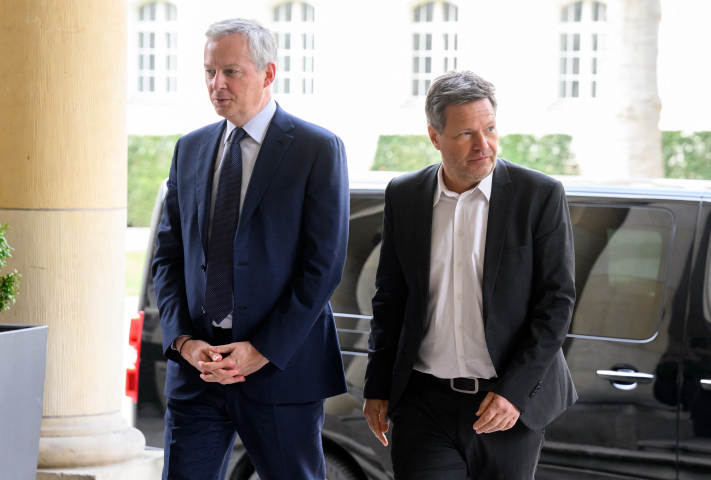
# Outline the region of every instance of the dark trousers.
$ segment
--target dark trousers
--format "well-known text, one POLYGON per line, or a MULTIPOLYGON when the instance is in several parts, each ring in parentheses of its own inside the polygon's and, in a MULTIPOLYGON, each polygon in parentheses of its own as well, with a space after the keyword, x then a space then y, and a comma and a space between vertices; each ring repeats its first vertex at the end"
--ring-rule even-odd
POLYGON ((325 480, 325 467, 321 438, 321 430, 325 418, 322 400, 299 404, 282 404, 266 405, 253 401, 242 392, 239 384, 225 386, 212 382, 207 390, 194 399, 185 400, 167 399, 163 480, 221 480, 225 478, 228 463, 237 433, 262 480, 325 480))
POLYGON ((423 374, 413 373, 402 397, 391 414, 392 428, 392 460, 396 480, 533 480, 544 439, 544 432, 540 430, 530 430, 519 420, 511 430, 477 435, 472 427, 478 418, 475 414, 488 392, 470 394, 454 392, 447 386, 426 381, 423 374))

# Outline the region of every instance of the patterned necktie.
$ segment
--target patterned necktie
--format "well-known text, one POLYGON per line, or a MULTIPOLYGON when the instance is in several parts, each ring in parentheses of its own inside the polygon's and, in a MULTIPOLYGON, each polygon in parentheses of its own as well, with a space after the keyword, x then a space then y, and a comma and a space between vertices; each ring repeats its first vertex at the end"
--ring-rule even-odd
POLYGON ((219 177, 218 189, 215 201, 212 228, 208 250, 208 259, 206 277, 204 310, 214 321, 219 323, 233 311, 234 307, 234 268, 233 245, 239 219, 243 168, 242 150, 239 142, 246 136, 246 132, 240 127, 234 129, 230 136, 231 140, 224 156, 219 177))

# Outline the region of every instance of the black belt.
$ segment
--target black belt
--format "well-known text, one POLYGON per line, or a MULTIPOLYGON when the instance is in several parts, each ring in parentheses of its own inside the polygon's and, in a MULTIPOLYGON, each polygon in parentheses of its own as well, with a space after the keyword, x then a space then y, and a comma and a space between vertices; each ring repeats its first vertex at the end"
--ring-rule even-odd
POLYGON ((440 387, 444 387, 448 390, 461 393, 472 394, 480 392, 486 392, 491 391, 496 384, 497 379, 476 379, 462 378, 444 379, 412 369, 411 378, 419 382, 424 382, 436 385, 440 387))

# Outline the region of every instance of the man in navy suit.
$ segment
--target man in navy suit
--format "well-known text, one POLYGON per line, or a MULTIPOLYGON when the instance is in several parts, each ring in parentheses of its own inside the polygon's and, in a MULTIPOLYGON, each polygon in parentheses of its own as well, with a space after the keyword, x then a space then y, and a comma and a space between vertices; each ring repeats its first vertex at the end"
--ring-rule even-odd
POLYGON ((323 399, 346 392, 346 385, 332 310, 328 301, 340 280, 345 262, 348 224, 349 194, 345 151, 342 141, 333 133, 285 113, 271 97, 270 86, 275 79, 277 47, 273 34, 254 21, 235 19, 214 23, 206 33, 205 78, 214 111, 226 119, 183 136, 176 144, 153 265, 153 275, 160 312, 164 353, 169 358, 165 391, 167 402, 163 479, 223 479, 237 433, 262 479, 325 479, 325 469, 320 434, 324 419, 323 399))

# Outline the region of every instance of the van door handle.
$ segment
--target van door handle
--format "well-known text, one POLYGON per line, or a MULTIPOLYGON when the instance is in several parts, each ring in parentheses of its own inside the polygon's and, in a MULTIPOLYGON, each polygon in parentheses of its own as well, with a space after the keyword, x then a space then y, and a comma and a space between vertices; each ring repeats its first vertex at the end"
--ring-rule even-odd
MULTIPOLYGON (((654 375, 640 372, 639 372, 608 370, 597 370, 597 375, 602 378, 615 382, 632 382, 640 384, 650 384, 654 379, 654 375)), ((711 384, 709 384, 709 389, 711 389, 711 384)))
POLYGON ((711 391, 711 380, 707 379, 701 379, 700 382, 702 389, 707 391, 711 391))

